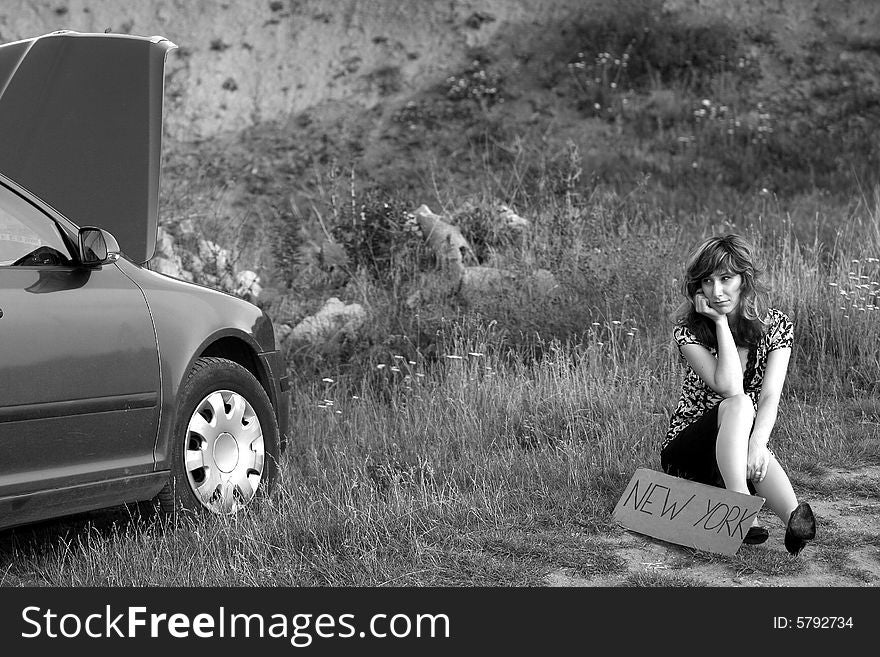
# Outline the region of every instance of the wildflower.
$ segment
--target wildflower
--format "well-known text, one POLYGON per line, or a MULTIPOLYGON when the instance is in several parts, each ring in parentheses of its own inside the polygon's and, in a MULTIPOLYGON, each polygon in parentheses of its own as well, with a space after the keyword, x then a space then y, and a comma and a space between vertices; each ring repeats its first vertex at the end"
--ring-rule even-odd
POLYGON ((620 325, 621 323, 620 321, 616 320, 612 320, 612 324, 616 325, 620 325))
POLYGON ((393 358, 397 360, 401 360, 405 359, 405 357, 401 355, 394 355, 393 358))
POLYGON ((635 333, 631 331, 629 331, 628 333, 627 331, 627 336, 634 337, 635 335, 635 333))
POLYGON ((383 363, 377 365, 376 368, 380 370, 385 368, 386 366, 387 365, 383 363))
POLYGON ((342 414, 342 411, 340 410, 336 410, 335 413, 338 414, 342 414))
POLYGON ((401 371, 399 367, 393 366, 390 369, 390 371, 395 372, 399 372, 401 371))
POLYGON ((422 373, 416 373, 416 377, 423 378, 425 375, 422 373))
POLYGON ((352 398, 352 400, 359 400, 360 398, 359 396, 355 395, 353 395, 352 398))
POLYGON ((416 365, 416 362, 411 360, 407 361, 409 365, 416 365))
POLYGON ((829 286, 833 287, 837 287, 839 285, 835 282, 831 282, 830 281, 829 286))
POLYGON ((323 402, 328 406, 332 406, 334 405, 334 401, 329 399, 324 399, 323 402))
POLYGON ((332 378, 326 377, 322 379, 322 382, 329 383, 333 383, 334 381, 332 378))

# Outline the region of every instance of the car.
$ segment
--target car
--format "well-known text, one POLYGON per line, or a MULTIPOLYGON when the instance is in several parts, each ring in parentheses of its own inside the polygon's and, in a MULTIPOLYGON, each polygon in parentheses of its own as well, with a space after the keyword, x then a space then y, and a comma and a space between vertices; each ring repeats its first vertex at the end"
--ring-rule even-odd
POLYGON ((176 46, 166 38, 62 31, 0 45, 0 529, 128 503, 155 501, 162 509, 232 514, 267 493, 276 477, 280 458, 288 440, 290 400, 287 366, 277 347, 271 318, 255 304, 222 292, 166 276, 149 268, 157 238, 165 62, 176 46))

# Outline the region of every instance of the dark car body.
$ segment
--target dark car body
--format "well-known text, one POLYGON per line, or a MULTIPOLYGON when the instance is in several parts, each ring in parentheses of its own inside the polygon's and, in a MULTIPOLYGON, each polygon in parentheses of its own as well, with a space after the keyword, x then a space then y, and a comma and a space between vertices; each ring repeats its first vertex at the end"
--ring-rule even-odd
MULTIPOLYGON (((174 45, 162 38, 64 32, 0 46, 0 528, 119 504, 153 499, 170 484, 175 443, 188 439, 179 432, 181 392, 198 362, 232 363, 252 374, 270 401, 280 449, 287 443, 289 405, 286 366, 276 347, 271 319, 255 305, 224 293, 155 273, 144 266, 154 252, 157 225, 164 59, 174 45), (94 259, 82 240, 96 235, 110 251, 94 259)), ((186 460, 189 447, 178 447, 177 463, 186 460)))

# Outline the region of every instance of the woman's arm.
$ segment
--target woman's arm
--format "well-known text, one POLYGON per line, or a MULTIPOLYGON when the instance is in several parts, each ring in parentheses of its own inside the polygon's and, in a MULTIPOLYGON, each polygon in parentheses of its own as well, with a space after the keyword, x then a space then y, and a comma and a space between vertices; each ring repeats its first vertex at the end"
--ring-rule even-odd
POLYGON ((776 421, 778 406, 787 371, 792 348, 786 347, 773 350, 768 355, 759 399, 757 412, 752 431, 750 441, 765 447, 776 421))
POLYGON ((726 314, 715 322, 717 345, 717 364, 714 375, 717 392, 726 398, 735 395, 744 393, 743 384, 743 373, 742 366, 733 336, 729 327, 726 314))
POLYGON ((727 319, 727 315, 719 313, 709 306, 705 296, 698 292, 694 300, 696 311, 712 319, 715 325, 717 345, 717 357, 712 355, 706 347, 694 343, 681 346, 681 352, 692 368, 710 388, 725 398, 738 394, 743 394, 743 374, 742 367, 734 340, 727 319))
POLYGON ((756 415, 748 445, 747 468, 747 478, 762 482, 766 474, 770 456, 767 446, 772 429, 775 425, 780 397, 786 374, 792 348, 786 347, 772 350, 768 356, 756 415))

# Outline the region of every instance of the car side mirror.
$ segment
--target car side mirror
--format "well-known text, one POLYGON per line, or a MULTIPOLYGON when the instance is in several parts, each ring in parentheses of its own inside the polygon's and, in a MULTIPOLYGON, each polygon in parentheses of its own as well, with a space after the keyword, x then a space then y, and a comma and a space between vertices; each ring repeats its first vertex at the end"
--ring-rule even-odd
POLYGON ((79 259, 81 264, 88 266, 96 266, 115 261, 119 255, 119 246, 115 239, 108 231, 95 227, 83 227, 79 230, 78 237, 79 259))

